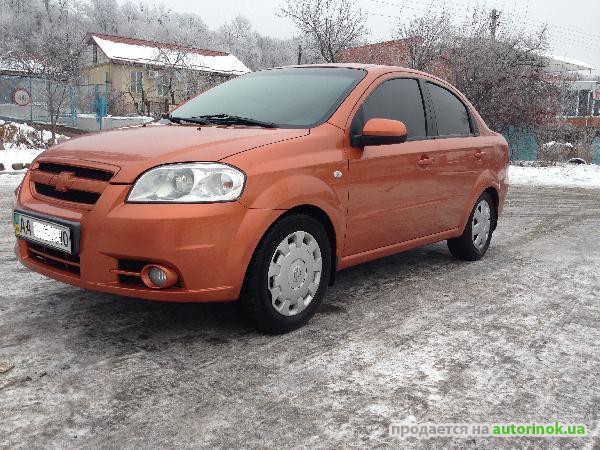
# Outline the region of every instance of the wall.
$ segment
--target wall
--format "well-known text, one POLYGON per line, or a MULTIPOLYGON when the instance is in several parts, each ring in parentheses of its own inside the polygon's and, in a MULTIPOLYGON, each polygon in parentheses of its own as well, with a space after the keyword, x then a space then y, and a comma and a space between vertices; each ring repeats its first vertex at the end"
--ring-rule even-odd
POLYGON ((518 160, 527 161, 537 160, 538 146, 536 139, 532 132, 520 130, 511 126, 501 132, 509 144, 510 152, 510 159, 514 161, 518 160))
POLYGON ((127 117, 114 117, 110 116, 104 117, 101 121, 94 115, 79 115, 77 121, 77 128, 86 131, 95 131, 140 125, 144 123, 148 123, 154 120, 152 117, 137 116, 127 117))

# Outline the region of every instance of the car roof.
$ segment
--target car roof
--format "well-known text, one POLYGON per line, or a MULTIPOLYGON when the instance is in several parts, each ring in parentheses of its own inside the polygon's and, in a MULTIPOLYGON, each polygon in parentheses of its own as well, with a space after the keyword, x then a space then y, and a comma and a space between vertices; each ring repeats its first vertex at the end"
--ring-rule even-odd
POLYGON ((430 78, 436 79, 446 84, 447 82, 434 75, 428 73, 405 67, 397 66, 372 64, 352 63, 324 63, 322 64, 313 64, 293 65, 278 67, 274 69, 303 68, 339 68, 360 69, 365 70, 371 74, 380 75, 392 72, 400 72, 429 77, 430 78))

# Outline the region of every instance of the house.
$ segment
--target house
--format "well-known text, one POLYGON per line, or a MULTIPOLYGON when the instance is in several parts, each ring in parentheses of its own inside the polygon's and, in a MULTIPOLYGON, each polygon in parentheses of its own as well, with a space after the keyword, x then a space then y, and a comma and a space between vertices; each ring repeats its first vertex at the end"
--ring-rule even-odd
POLYGON ((398 39, 343 49, 340 53, 339 58, 339 62, 390 65, 408 67, 410 62, 408 50, 408 43, 406 39, 398 39))
MULTIPOLYGON (((420 43, 421 38, 402 38, 343 49, 338 56, 340 62, 389 65, 404 67, 411 67, 411 58, 410 54, 411 48, 420 43)), ((449 69, 445 63, 443 58, 439 58, 428 71, 434 75, 446 79, 449 75, 449 69)))
POLYGON ((95 86, 94 96, 106 97, 107 109, 112 115, 157 115, 195 94, 222 82, 250 71, 244 64, 233 55, 225 52, 189 47, 181 45, 98 33, 88 33, 86 40, 87 47, 84 59, 82 78, 84 84, 95 86))

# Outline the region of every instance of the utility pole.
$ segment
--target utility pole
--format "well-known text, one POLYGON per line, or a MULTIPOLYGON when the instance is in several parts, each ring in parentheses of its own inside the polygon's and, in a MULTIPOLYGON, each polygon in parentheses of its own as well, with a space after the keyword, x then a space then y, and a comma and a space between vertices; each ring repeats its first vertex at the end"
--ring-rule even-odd
POLYGON ((496 34, 499 24, 500 13, 497 9, 493 8, 490 14, 490 26, 491 36, 494 41, 496 38, 496 34))
POLYGON ((302 61, 302 47, 300 44, 298 47, 298 59, 297 64, 300 65, 302 64, 301 59, 302 61))

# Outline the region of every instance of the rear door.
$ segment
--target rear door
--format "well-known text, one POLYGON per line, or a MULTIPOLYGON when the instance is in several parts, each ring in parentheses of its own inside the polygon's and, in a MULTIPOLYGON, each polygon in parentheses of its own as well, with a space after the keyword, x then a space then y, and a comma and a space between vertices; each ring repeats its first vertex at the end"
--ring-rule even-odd
POLYGON ((362 149, 349 148, 349 193, 345 255, 350 255, 425 236, 438 231, 435 221, 436 202, 438 193, 437 189, 435 156, 436 142, 430 139, 426 114, 426 109, 421 90, 421 83, 417 79, 392 77, 378 83, 371 91, 356 111, 351 124, 351 134, 360 134, 365 123, 372 118, 380 118, 400 120, 406 125, 408 133, 407 143, 373 146, 366 146, 362 149))
POLYGON ((460 98, 449 89, 433 82, 427 81, 425 85, 428 98, 435 119, 436 139, 438 145, 437 158, 437 175, 440 202, 436 215, 436 219, 441 231, 453 229, 459 226, 471 191, 479 175, 483 171, 485 159, 489 157, 480 145, 476 123, 469 110, 460 98))

